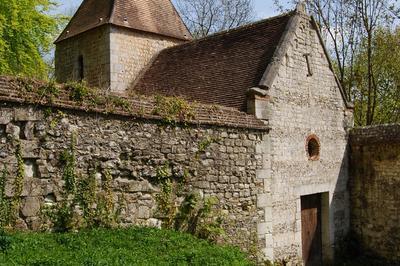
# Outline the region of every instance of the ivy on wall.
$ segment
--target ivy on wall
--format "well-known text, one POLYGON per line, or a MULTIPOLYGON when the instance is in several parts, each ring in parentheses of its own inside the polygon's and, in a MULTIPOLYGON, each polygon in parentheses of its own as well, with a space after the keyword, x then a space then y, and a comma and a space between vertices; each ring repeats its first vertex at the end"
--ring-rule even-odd
POLYGON ((10 219, 10 202, 8 198, 6 196, 5 189, 6 185, 6 181, 9 174, 6 166, 4 163, 3 169, 0 175, 0 229, 8 225, 9 225, 10 219))

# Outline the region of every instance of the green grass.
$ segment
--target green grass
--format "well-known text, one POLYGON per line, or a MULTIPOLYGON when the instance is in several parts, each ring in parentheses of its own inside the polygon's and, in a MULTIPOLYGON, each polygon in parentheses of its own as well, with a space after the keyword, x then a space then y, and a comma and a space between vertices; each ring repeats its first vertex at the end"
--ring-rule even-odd
MULTIPOLYGON (((76 233, 15 233, 9 234, 5 242, 11 242, 6 251, 0 251, 0 265, 35 265, 48 266, 58 265, 62 266, 71 265, 253 265, 250 261, 246 259, 246 255, 233 247, 213 245, 206 241, 197 239, 190 235, 172 231, 144 228, 115 229, 114 230, 98 229, 76 233)), ((0 246, 3 244, 0 235, 0 246)))

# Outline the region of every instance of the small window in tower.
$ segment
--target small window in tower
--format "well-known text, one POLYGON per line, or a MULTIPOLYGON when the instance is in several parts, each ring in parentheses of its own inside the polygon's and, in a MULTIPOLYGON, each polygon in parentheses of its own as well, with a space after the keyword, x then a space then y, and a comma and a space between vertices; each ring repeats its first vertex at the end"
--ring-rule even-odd
POLYGON ((80 76, 78 76, 80 81, 82 81, 84 78, 84 62, 82 54, 80 57, 79 55, 78 62, 78 75, 80 76))
POLYGON ((304 56, 306 60, 307 68, 308 72, 307 76, 309 77, 313 75, 313 72, 311 62, 311 54, 304 54, 304 56))
POLYGON ((306 149, 309 160, 315 161, 320 159, 320 142, 317 136, 316 135, 312 135, 307 138, 306 147, 306 149))

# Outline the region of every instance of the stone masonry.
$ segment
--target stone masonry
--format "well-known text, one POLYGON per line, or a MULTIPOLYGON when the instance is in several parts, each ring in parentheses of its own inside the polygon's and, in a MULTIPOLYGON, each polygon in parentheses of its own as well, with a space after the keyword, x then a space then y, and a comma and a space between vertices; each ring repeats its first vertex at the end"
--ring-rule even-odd
POLYGON ((61 176, 60 154, 70 145, 72 133, 77 136, 76 154, 77 158, 77 172, 84 176, 91 171, 95 171, 98 182, 101 183, 103 169, 110 169, 113 177, 113 191, 116 204, 123 206, 121 225, 138 225, 159 226, 160 222, 156 214, 157 206, 154 198, 159 191, 158 185, 154 180, 158 168, 168 162, 171 172, 178 176, 188 170, 190 176, 185 188, 186 192, 197 191, 204 197, 215 196, 218 200, 218 206, 225 218, 224 226, 228 236, 228 242, 236 244, 246 250, 257 246, 257 224, 264 212, 257 208, 257 197, 264 185, 256 176, 256 171, 261 168, 261 156, 258 152, 258 146, 268 134, 266 130, 225 126, 215 126, 198 124, 169 126, 160 124, 160 119, 148 120, 140 118, 90 112, 77 111, 73 109, 53 109, 53 115, 44 115, 46 108, 36 105, 24 104, 20 105, 13 100, 8 102, 3 100, 0 109, 0 159, 9 172, 6 189, 8 197, 12 197, 14 191, 12 186, 17 168, 15 139, 20 139, 25 169, 24 185, 19 219, 17 224, 19 228, 37 230, 42 226, 41 209, 46 205, 53 204, 62 199, 63 182, 61 176), (214 140, 204 150, 200 149, 200 143, 208 139, 214 140))
POLYGON ((84 75, 83 79, 89 86, 107 89, 117 93, 121 93, 131 86, 146 66, 156 54, 163 49, 183 42, 173 38, 110 25, 104 25, 79 35, 67 39, 57 43, 55 59, 57 81, 62 83, 79 80, 79 58, 83 58, 83 67, 84 75))
POLYGON ((103 87, 108 88, 110 83, 110 59, 109 55, 110 45, 110 39, 109 35, 110 31, 110 27, 107 25, 90 30, 84 34, 78 35, 64 41, 57 43, 57 48, 55 54, 55 74, 58 81, 62 83, 79 80, 79 57, 81 56, 83 60, 84 78, 85 81, 92 86, 97 87, 103 87))
POLYGON ((111 84, 111 90, 117 92, 123 92, 132 87, 136 79, 155 56, 163 49, 182 43, 182 40, 179 40, 169 37, 162 36, 151 33, 142 32, 115 26, 111 26, 110 43, 110 54, 111 68, 110 72, 111 84))
POLYGON ((352 178, 350 183, 351 201, 351 226, 356 238, 360 241, 361 249, 369 255, 381 257, 394 262, 396 266, 400 261, 400 210, 399 206, 400 200, 399 194, 400 186, 400 125, 386 125, 363 128, 358 128, 351 131, 351 148, 352 178))
POLYGON ((255 95, 255 115, 260 119, 268 121, 271 131, 264 143, 263 170, 258 172, 258 177, 264 179, 264 194, 259 195, 259 207, 263 207, 265 211, 264 223, 259 224, 259 236, 265 239, 266 247, 263 251, 270 260, 282 259, 301 264, 302 251, 301 197, 322 192, 322 256, 325 263, 332 261, 335 241, 346 235, 349 229, 349 197, 347 189, 348 171, 347 129, 352 126, 352 109, 344 100, 315 24, 312 19, 303 13, 292 18, 288 26, 286 36, 281 42, 274 59, 263 78, 262 85, 268 89, 265 94, 255 95), (306 141, 309 136, 317 136, 320 142, 320 157, 317 161, 308 158, 306 141), (307 66, 307 56, 309 61, 307 66))

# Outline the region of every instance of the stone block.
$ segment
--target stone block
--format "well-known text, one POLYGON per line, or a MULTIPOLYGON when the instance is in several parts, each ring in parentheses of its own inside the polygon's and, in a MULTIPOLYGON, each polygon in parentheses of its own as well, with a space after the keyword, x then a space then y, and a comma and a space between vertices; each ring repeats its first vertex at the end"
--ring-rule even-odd
POLYGON ((266 248, 262 250, 262 252, 264 256, 265 259, 270 261, 273 262, 274 260, 274 250, 271 246, 270 248, 266 248))
POLYGON ((146 219, 150 218, 150 208, 146 206, 141 206, 138 208, 138 212, 137 215, 139 219, 146 219))
POLYGON ((35 158, 39 158, 40 156, 40 149, 39 142, 37 141, 25 140, 21 140, 22 154, 23 158, 28 158, 30 159, 35 158))
POLYGON ((35 136, 34 137, 34 133, 35 123, 31 121, 29 121, 25 124, 24 131, 24 135, 25 139, 29 140, 33 140, 35 136))
POLYGON ((43 119, 43 115, 40 111, 36 110, 33 108, 15 108, 14 111, 14 120, 17 121, 38 121, 42 119, 43 119))
POLYGON ((6 125, 10 123, 13 119, 13 114, 11 110, 0 110, 0 125, 6 125))
POLYGON ((23 208, 22 206, 21 212, 24 217, 30 217, 37 216, 40 210, 40 199, 37 197, 27 197, 23 200, 22 204, 23 208))
POLYGON ((268 222, 261 222, 263 223, 258 223, 257 228, 257 233, 260 235, 264 235, 271 234, 272 236, 272 223, 268 222))
POLYGON ((271 194, 258 194, 257 197, 257 207, 262 208, 267 207, 271 207, 272 205, 272 198, 271 194))
POLYGON ((258 179, 270 179, 272 177, 272 173, 271 169, 261 169, 256 171, 256 175, 258 179))
POLYGON ((20 137, 20 130, 21 130, 19 126, 12 124, 14 123, 9 123, 8 125, 7 123, 6 129, 6 133, 14 139, 19 139, 20 137))

